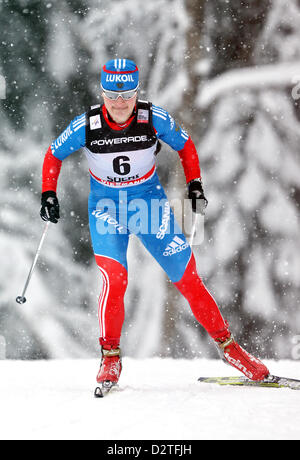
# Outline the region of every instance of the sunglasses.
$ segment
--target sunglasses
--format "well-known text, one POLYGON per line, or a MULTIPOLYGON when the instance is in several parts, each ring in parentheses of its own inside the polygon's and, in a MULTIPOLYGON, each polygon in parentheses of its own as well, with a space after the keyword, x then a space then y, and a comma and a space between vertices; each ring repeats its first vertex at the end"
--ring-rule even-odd
POLYGON ((125 91, 121 92, 111 91, 106 90, 102 87, 103 92, 106 97, 111 100, 117 100, 119 96, 125 100, 128 100, 132 98, 137 94, 138 88, 137 86, 134 90, 125 91))

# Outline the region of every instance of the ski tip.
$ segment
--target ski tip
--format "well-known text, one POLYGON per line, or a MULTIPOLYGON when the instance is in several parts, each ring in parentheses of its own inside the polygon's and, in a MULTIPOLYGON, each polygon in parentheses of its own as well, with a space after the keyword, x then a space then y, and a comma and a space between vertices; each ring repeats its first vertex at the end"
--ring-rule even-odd
POLYGON ((101 389, 100 387, 96 387, 94 393, 94 397, 97 398, 103 398, 103 394, 101 389))

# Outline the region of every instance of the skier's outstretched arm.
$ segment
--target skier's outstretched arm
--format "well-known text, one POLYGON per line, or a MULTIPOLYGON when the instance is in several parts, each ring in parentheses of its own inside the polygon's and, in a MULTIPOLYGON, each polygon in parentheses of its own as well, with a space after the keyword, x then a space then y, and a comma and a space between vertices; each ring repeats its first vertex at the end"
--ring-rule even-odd
POLYGON ((193 141, 186 131, 176 123, 170 114, 160 107, 153 105, 153 124, 157 134, 158 138, 165 142, 178 152, 184 171, 188 188, 188 197, 191 199, 193 211, 199 213, 203 214, 208 203, 204 193, 201 176, 201 173, 198 154, 193 141))
POLYGON ((59 204, 56 192, 57 190, 57 184, 63 160, 71 154, 85 146, 85 133, 86 117, 84 113, 80 116, 75 118, 64 131, 49 147, 44 158, 42 174, 42 188, 41 207, 40 214, 42 219, 53 223, 57 223, 60 217, 59 210, 59 204))

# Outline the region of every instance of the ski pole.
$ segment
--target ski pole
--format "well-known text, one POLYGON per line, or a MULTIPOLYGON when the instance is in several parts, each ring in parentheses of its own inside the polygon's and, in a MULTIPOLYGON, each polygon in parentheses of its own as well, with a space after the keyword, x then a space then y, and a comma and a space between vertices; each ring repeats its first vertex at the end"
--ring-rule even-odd
POLYGON ((196 231, 197 223, 198 219, 198 215, 196 212, 195 217, 194 223, 193 225, 191 234, 189 244, 192 248, 194 238, 196 231))
POLYGON ((26 302, 26 299, 25 294, 29 284, 31 278, 35 267, 39 256, 40 254, 43 243, 49 227, 50 221, 48 221, 45 226, 39 245, 36 253, 27 279, 23 290, 22 295, 17 297, 16 300, 17 303, 22 304, 26 302))

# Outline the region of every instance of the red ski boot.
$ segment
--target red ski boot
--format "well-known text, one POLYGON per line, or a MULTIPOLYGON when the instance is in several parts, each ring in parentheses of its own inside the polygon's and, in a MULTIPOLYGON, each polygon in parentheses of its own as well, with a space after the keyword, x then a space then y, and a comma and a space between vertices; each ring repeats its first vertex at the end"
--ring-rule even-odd
POLYGON ((100 367, 99 371, 97 375, 97 383, 101 384, 109 382, 112 385, 117 385, 121 372, 122 368, 120 348, 110 349, 104 349, 102 346, 102 358, 100 367))
POLYGON ((224 361, 243 373, 247 377, 252 380, 257 381, 261 381, 269 375, 269 371, 265 365, 258 359, 253 356, 245 350, 240 346, 238 344, 230 333, 228 333, 228 337, 224 339, 215 339, 221 356, 224 361))

